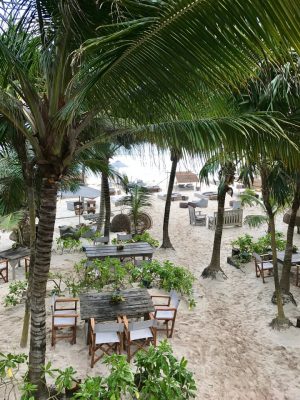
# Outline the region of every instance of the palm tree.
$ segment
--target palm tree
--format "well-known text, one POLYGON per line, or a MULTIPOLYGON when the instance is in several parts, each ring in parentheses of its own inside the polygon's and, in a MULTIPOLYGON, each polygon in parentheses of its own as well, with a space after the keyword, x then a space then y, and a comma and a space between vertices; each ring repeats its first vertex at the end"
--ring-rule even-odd
POLYGON ((292 259, 293 247, 293 243, 294 231, 297 213, 300 206, 300 183, 299 174, 296 174, 294 181, 294 193, 292 202, 291 207, 291 212, 290 216, 287 230, 286 243, 282 273, 280 281, 280 287, 284 298, 284 302, 290 301, 297 305, 293 295, 290 291, 290 275, 292 259))
MULTIPOLYGON (((1 72, 13 90, 0 90, 0 113, 6 116, 28 141, 33 150, 42 180, 31 308, 31 338, 29 358, 29 380, 38 386, 36 398, 42 399, 46 397, 45 382, 40 369, 45 361, 46 336, 45 317, 45 297, 55 219, 58 183, 67 170, 76 152, 81 148, 92 144, 81 141, 82 132, 92 124, 95 116, 101 117, 128 118, 139 123, 153 121, 152 115, 166 115, 168 120, 176 113, 171 98, 183 103, 189 98, 199 99, 199 89, 203 99, 208 97, 211 88, 227 91, 229 86, 244 80, 253 69, 257 62, 267 54, 281 55, 286 47, 300 48, 296 33, 300 27, 295 4, 289 0, 270 1, 263 4, 258 0, 222 0, 218 6, 192 0, 171 3, 163 1, 154 2, 150 0, 125 2, 121 5, 112 0, 100 4, 81 0, 69 1, 28 0, 25 5, 24 0, 10 0, 1 13, 2 22, 8 23, 7 12, 16 17, 17 27, 9 29, 0 42, 1 72), (293 26, 295 30, 287 30, 285 26, 293 26)), ((105 133, 100 131, 97 140, 101 141, 105 133)))
POLYGON ((171 206, 171 197, 174 185, 175 178, 177 166, 178 162, 180 158, 180 151, 176 151, 177 150, 171 150, 171 159, 172 163, 170 175, 169 180, 168 189, 166 199, 164 215, 163 226, 163 241, 161 247, 162 248, 169 248, 174 249, 169 237, 169 221, 171 206))
POLYGON ((226 276, 220 265, 220 259, 222 235, 223 231, 225 202, 226 194, 232 195, 233 191, 231 186, 234 182, 236 168, 235 163, 226 157, 220 155, 218 159, 215 157, 207 161, 205 165, 202 168, 199 175, 200 181, 204 181, 209 185, 209 175, 214 175, 214 174, 219 166, 218 176, 219 180, 218 189, 218 198, 217 219, 211 259, 209 266, 204 269, 201 277, 206 278, 210 277, 215 279, 218 273, 222 273, 226 278, 226 276))

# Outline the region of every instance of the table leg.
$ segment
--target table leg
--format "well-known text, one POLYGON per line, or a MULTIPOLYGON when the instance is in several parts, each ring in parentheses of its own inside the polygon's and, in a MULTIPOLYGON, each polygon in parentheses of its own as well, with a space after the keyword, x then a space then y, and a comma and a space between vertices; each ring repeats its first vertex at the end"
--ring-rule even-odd
POLYGON ((12 268, 12 280, 15 280, 16 278, 16 273, 15 268, 18 262, 18 260, 9 260, 9 263, 12 268))

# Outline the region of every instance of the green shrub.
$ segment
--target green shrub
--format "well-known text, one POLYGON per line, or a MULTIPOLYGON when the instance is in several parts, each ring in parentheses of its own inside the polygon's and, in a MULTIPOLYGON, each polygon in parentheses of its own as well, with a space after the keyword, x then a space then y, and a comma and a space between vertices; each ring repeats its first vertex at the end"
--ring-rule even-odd
POLYGON ((253 237, 250 235, 246 234, 244 235, 239 237, 235 240, 231 242, 232 246, 240 250, 239 254, 235 256, 235 260, 241 263, 245 263, 250 262, 253 251, 253 244, 254 246, 253 237))
MULTIPOLYGON (((259 238, 253 245, 253 251, 259 254, 269 253, 267 252, 271 251, 271 235, 271 233, 270 235, 269 233, 264 236, 259 238)), ((276 248, 281 251, 285 249, 286 243, 287 242, 283 239, 283 235, 280 231, 275 233, 276 239, 276 248)))
MULTIPOLYGON (((76 382, 78 389, 71 399, 92 400, 100 399, 105 400, 138 399, 143 400, 187 400, 195 398, 196 386, 193 375, 187 368, 187 362, 183 357, 180 361, 174 356, 170 344, 165 340, 156 347, 150 346, 148 352, 137 352, 133 367, 126 360, 126 356, 116 354, 104 357, 104 361, 110 369, 109 376, 87 377, 80 382, 73 367, 68 367, 64 370, 52 368, 50 361, 43 369, 44 378, 50 377, 55 383, 56 395, 49 395, 49 399, 61 398, 66 389, 71 389, 76 382)), ((9 386, 9 391, 13 394, 13 398, 17 398, 17 387, 20 387, 22 395, 21 400, 32 400, 37 387, 25 381, 27 376, 23 377, 23 382, 20 386, 21 376, 17 376, 19 366, 26 363, 27 358, 25 354, 16 355, 12 354, 5 355, 0 352, 0 384, 9 386)))
POLYGON ((16 306, 16 305, 21 303, 27 290, 28 284, 27 280, 23 281, 16 281, 9 284, 9 292, 4 298, 4 305, 5 307, 12 306, 16 306))
POLYGON ((56 241, 57 245, 57 249, 63 253, 66 250, 70 251, 74 250, 75 251, 80 249, 81 245, 81 243, 79 239, 72 238, 70 237, 64 238, 60 237, 59 239, 58 237, 56 241))

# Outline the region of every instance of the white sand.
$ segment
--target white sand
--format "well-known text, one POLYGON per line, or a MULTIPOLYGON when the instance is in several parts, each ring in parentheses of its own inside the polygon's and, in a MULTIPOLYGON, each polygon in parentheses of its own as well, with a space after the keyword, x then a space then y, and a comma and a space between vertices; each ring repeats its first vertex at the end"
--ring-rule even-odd
MULTIPOLYGON (((176 250, 157 250, 154 257, 161 260, 169 259, 190 269, 196 275, 195 292, 197 306, 193 311, 189 311, 186 304, 180 305, 174 336, 170 341, 177 356, 188 358, 189 368, 194 372, 198 388, 197 399, 222 400, 296 400, 300 398, 300 329, 292 327, 287 331, 279 332, 272 330, 268 325, 276 313, 276 308, 270 301, 274 284, 270 277, 265 284, 255 276, 253 263, 249 263, 242 272, 226 264, 226 258, 231 252, 230 242, 235 238, 247 232, 257 237, 264 233, 264 228, 250 230, 246 227, 240 228, 228 228, 224 230, 222 250, 222 267, 229 279, 223 282, 204 280, 199 276, 210 260, 214 233, 205 227, 189 226, 188 209, 180 209, 177 201, 172 206, 170 229, 171 240, 176 250)), ((52 361, 53 366, 63 368, 72 364, 79 376, 96 375, 105 371, 105 367, 99 361, 93 370, 89 367, 88 349, 85 345, 83 323, 79 327, 76 345, 72 346, 61 340, 54 349, 50 347, 50 299, 47 297, 48 321, 48 340, 47 359, 52 361)), ((0 352, 20 352, 19 343, 24 305, 5 309, 1 300, 0 309, 1 316, 0 325, 1 338, 0 345, 0 352)), ((155 198, 151 212, 155 224, 150 234, 161 240, 164 206, 164 202, 155 198)), ((53 253, 51 268, 55 270, 66 271, 83 255, 77 253, 60 255, 53 253)), ((289 306, 284 308, 288 317, 295 323, 295 317, 300 314, 295 306, 289 306)), ((0 249, 9 248, 8 234, 1 234, 0 249)), ((68 215, 65 204, 62 200, 59 204, 58 215, 68 215)), ((209 201, 209 208, 202 211, 209 214, 216 210, 216 201, 209 201)), ((7 293, 8 284, 0 283, 0 299, 7 293)), ((292 291, 297 301, 300 302, 300 289, 292 285, 292 291)), ((77 217, 64 220, 58 220, 57 225, 77 222, 77 217)), ((285 233, 287 225, 283 224, 279 216, 277 228, 285 233)), ((17 270, 17 279, 24 278, 24 267, 17 270)), ((300 245, 300 236, 295 233, 295 244, 300 245)), ((246 209, 244 214, 256 212, 252 209, 246 209)), ((191 199, 193 193, 187 192, 191 199)))

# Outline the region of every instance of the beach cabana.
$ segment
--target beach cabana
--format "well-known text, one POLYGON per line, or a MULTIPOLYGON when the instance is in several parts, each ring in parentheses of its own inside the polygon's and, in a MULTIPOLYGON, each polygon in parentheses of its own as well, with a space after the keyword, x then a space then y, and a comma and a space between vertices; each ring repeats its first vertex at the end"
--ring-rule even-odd
POLYGON ((190 171, 185 171, 183 172, 176 172, 176 178, 177 188, 181 190, 193 190, 195 189, 193 184, 196 183, 196 185, 199 181, 199 180, 198 176, 194 173, 190 171))

